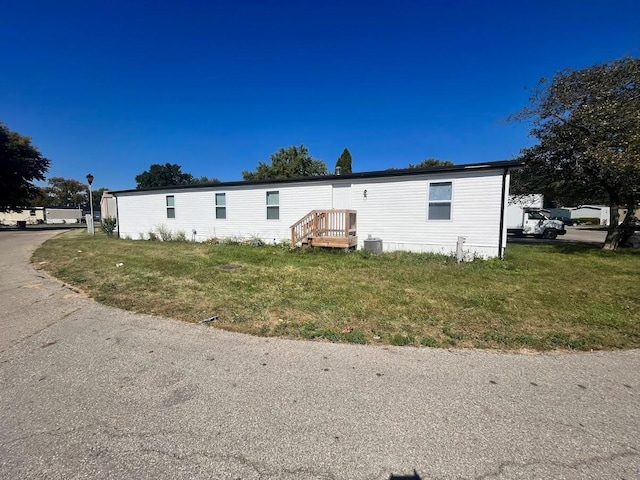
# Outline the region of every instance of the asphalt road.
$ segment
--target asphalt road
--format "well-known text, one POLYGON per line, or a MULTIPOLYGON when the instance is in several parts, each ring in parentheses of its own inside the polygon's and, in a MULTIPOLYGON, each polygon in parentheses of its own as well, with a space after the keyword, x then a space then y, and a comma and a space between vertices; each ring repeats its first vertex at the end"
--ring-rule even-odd
POLYGON ((531 237, 532 236, 522 237, 518 237, 514 235, 508 235, 508 243, 543 243, 552 244, 565 242, 566 243, 578 243, 596 245, 601 246, 605 241, 607 232, 602 230, 598 230, 580 227, 571 226, 566 228, 566 233, 553 240, 549 240, 531 237))
POLYGON ((607 232, 602 230, 598 230, 579 227, 566 227, 566 231, 565 235, 559 236, 558 239, 563 241, 591 243, 599 245, 603 244, 606 238, 607 232))
POLYGON ((213 328, 128 313, 100 305, 30 267, 28 261, 32 249, 55 232, 0 232, 0 477, 4 479, 40 478, 143 479, 387 479, 405 474, 406 478, 500 478, 631 479, 640 477, 640 351, 541 355, 471 351, 358 346, 258 338, 218 331, 213 328))

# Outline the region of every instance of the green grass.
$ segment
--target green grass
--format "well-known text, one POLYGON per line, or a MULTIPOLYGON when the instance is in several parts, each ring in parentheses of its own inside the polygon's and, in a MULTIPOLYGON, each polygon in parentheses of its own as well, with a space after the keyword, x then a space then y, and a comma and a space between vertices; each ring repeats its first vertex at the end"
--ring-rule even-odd
POLYGON ((362 252, 296 250, 275 246, 210 245, 187 242, 155 242, 112 239, 99 232, 93 239, 83 231, 73 231, 48 240, 32 257, 36 266, 81 289, 100 302, 138 312, 165 316, 192 322, 218 315, 215 327, 258 335, 325 340, 339 342, 424 346, 546 350, 555 349, 611 349, 640 347, 640 250, 606 252, 590 246, 562 245, 508 245, 506 259, 457 264, 451 257, 399 252, 375 256, 362 252), (238 264, 240 268, 223 268, 238 264))

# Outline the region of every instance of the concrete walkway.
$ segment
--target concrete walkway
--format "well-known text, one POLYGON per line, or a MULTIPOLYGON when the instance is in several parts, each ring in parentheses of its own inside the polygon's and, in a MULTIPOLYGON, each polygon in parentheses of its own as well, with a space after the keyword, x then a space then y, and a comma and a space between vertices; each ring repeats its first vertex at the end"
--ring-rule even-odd
POLYGON ((27 263, 32 250, 53 232, 0 232, 0 478, 188 479, 387 479, 403 475, 407 478, 505 478, 628 479, 640 477, 640 352, 534 355, 470 351, 341 345, 258 338, 219 331, 212 328, 128 313, 97 304, 34 269, 27 263))

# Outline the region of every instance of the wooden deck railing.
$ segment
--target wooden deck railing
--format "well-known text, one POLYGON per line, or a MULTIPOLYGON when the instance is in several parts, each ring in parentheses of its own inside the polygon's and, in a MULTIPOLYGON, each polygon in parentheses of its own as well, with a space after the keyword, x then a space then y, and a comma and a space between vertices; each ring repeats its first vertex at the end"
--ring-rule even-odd
POLYGON ((294 248, 301 244, 313 244, 313 240, 316 239, 316 244, 325 247, 327 243, 342 247, 342 239, 350 246, 356 242, 356 210, 330 209, 332 210, 314 210, 310 212, 297 222, 291 226, 291 247, 294 248))

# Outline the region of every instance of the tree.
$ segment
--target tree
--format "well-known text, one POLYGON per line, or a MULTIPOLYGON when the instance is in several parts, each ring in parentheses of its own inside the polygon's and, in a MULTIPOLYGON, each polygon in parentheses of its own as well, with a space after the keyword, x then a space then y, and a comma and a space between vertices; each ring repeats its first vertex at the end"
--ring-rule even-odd
POLYGON ((630 223, 640 194, 640 59, 625 58, 579 70, 566 70, 556 73, 551 80, 543 78, 532 92, 530 105, 513 117, 532 121, 531 135, 539 141, 537 145, 522 150, 521 157, 525 165, 516 178, 516 188, 583 203, 599 199, 605 200, 610 206, 610 225, 603 249, 616 249, 623 236, 623 229, 618 226, 618 206, 625 206, 628 212, 622 224, 630 223))
POLYGON ((50 205, 49 200, 50 200, 48 196, 47 187, 36 187, 38 191, 34 195, 30 200, 30 201, 27 205, 30 207, 39 207, 46 206, 50 205))
MULTIPOLYGON (((47 185, 43 187, 38 187, 38 191, 31 201, 30 206, 69 206, 73 207, 88 206, 88 185, 75 179, 68 179, 61 177, 52 177, 47 181, 47 185)), ((92 189, 93 202, 94 206, 99 206, 104 192, 110 189, 102 187, 97 189, 92 189)))
POLYGON ((152 164, 148 170, 141 173, 134 178, 137 183, 137 189, 184 185, 188 185, 192 182, 193 178, 191 174, 182 172, 180 165, 167 163, 165 165, 157 164, 152 164))
POLYGON ((109 191, 109 189, 105 187, 101 187, 96 189, 92 189, 92 195, 93 205, 99 207, 101 203, 102 195, 103 195, 105 191, 109 191))
POLYGON ((135 177, 137 184, 137 189, 164 187, 171 186, 190 185, 208 183, 219 183, 219 180, 215 178, 209 178, 205 176, 197 178, 189 173, 183 173, 180 165, 167 163, 165 165, 157 164, 152 164, 148 171, 144 171, 135 177))
POLYGON ((243 180, 283 179, 310 176, 320 176, 329 174, 326 164, 321 160, 312 158, 308 150, 304 145, 298 146, 291 146, 287 148, 281 148, 276 152, 270 156, 271 166, 264 162, 259 162, 257 169, 254 171, 242 171, 243 180))
POLYGON ((204 176, 200 176, 202 177, 196 178, 194 177, 191 183, 192 184, 211 184, 220 183, 220 180, 216 178, 211 178, 204 176))
POLYGON ((338 158, 336 164, 336 172, 339 166, 341 174, 347 174, 352 173, 352 157, 348 149, 346 147, 338 158))
POLYGON ((14 210, 19 211, 23 208, 31 205, 39 190, 32 182, 38 180, 42 181, 50 165, 50 161, 44 157, 35 146, 31 144, 31 139, 16 132, 11 131, 4 123, 0 122, 0 211, 14 210))
POLYGON ((80 207, 88 204, 88 186, 80 181, 73 179, 67 179, 63 177, 52 177, 48 179, 48 185, 42 189, 43 199, 46 199, 44 205, 74 207, 80 207))
POLYGON ((417 164, 409 164, 408 168, 432 168, 437 167, 454 166, 454 162, 447 160, 442 160, 430 158, 424 160, 417 164))

